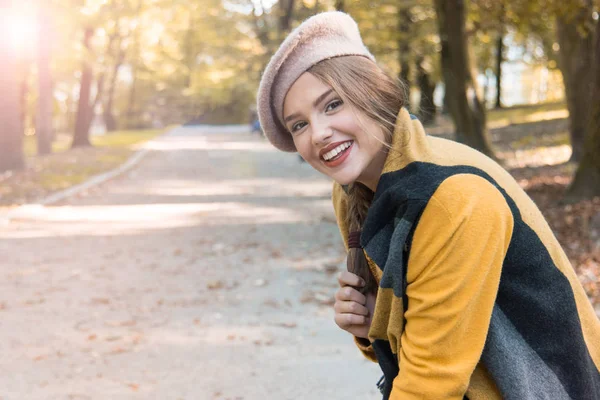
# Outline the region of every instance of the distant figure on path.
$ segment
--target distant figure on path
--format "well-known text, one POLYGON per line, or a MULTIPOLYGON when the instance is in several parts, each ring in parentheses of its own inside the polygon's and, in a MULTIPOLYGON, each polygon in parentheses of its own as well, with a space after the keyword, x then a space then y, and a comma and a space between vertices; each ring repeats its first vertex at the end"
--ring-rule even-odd
POLYGON ((261 135, 263 134, 260 122, 256 110, 252 109, 251 111, 250 109, 250 118, 251 133, 253 134, 257 134, 261 135))
POLYGON ((256 133, 262 135, 262 131, 260 123, 258 119, 255 119, 252 124, 252 128, 251 132, 254 133, 256 133))

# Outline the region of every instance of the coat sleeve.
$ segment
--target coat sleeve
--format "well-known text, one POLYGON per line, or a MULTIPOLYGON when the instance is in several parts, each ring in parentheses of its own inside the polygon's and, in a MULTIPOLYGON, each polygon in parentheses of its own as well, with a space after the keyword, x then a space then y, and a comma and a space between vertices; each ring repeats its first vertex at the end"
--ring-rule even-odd
POLYGON ((502 267, 512 235, 513 217, 507 202, 499 190, 483 178, 474 175, 462 174, 447 178, 438 188, 426 206, 416 228, 407 267, 407 290, 408 306, 405 312, 406 323, 397 348, 400 372, 394 381, 390 398, 395 400, 428 399, 462 400, 482 353, 498 289, 502 267))
MULTIPOLYGON (((348 231, 346 222, 347 196, 340 184, 334 183, 332 194, 332 200, 337 223, 346 251, 348 250, 348 242, 347 233, 348 231)), ((377 359, 369 339, 354 337, 354 342, 365 358, 376 363, 377 359)))

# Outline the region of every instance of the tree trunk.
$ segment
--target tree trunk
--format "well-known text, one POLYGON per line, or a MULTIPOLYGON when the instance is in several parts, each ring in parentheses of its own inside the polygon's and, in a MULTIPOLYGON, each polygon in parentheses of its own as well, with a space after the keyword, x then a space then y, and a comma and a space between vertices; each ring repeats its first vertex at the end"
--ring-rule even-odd
POLYGON ((487 111, 488 105, 488 97, 490 85, 490 77, 486 70, 485 76, 485 80, 484 83, 482 100, 483 106, 487 111))
POLYGON ((89 108, 89 112, 86 121, 85 129, 89 132, 91 126, 95 117, 95 110, 103 95, 104 89, 105 74, 103 73, 99 75, 97 82, 97 87, 96 94, 89 108))
MULTIPOLYGON (((131 85, 129 89, 129 93, 126 112, 125 115, 126 116, 125 127, 129 129, 134 129, 138 127, 136 104, 137 76, 139 67, 138 66, 138 60, 140 57, 140 27, 138 23, 131 34, 132 41, 131 46, 133 50, 130 54, 131 60, 131 72, 132 78, 131 85)), ((138 3, 135 14, 137 16, 141 16, 143 2, 140 0, 138 3)))
MULTIPOLYGON (((114 56, 115 62, 110 73, 108 84, 108 88, 106 101, 103 104, 103 118, 107 131, 110 132, 116 130, 117 126, 113 111, 114 97, 119 70, 122 65, 125 58, 125 51, 123 47, 123 38, 116 32, 111 38, 110 44, 108 50, 110 56, 114 56)), ((117 30, 119 25, 117 23, 117 30)))
POLYGON ((591 105, 590 101, 591 97, 590 85, 592 70, 593 34, 587 27, 592 21, 592 5, 588 0, 586 5, 575 15, 568 15, 564 14, 557 17, 557 39, 560 46, 560 50, 558 59, 564 82, 567 105, 569 112, 570 135, 572 150, 571 160, 576 161, 580 160, 583 149, 583 142, 591 105))
POLYGON ((581 161, 576 172, 573 182, 569 188, 565 199, 570 202, 600 196, 600 19, 596 24, 594 52, 593 58, 594 62, 591 76, 593 84, 592 89, 592 105, 590 110, 581 161))
POLYGON ((279 36, 282 41, 290 30, 293 17, 294 8, 295 0, 280 0, 278 4, 280 8, 279 29, 279 36))
MULTIPOLYGON (((452 101, 453 101, 448 93, 448 91, 444 84, 444 91, 443 102, 441 112, 441 114, 445 115, 449 115, 452 101)), ((442 67, 442 76, 444 80, 449 72, 445 71, 443 65, 442 67)), ((442 42, 442 53, 444 53, 444 46, 442 42)), ((456 131, 456 126, 455 129, 456 131)))
POLYGON ((19 91, 20 113, 20 123, 24 132, 28 128, 27 119, 27 100, 28 94, 30 90, 28 78, 30 67, 29 63, 22 62, 17 65, 17 71, 22 71, 19 75, 20 81, 19 91))
POLYGON ((421 56, 417 61, 416 68, 417 66, 417 78, 420 91, 419 118, 423 124, 431 123, 435 120, 436 114, 436 107, 434 103, 434 97, 435 85, 431 82, 429 73, 426 66, 424 57, 421 56))
MULTIPOLYGON (((20 88, 16 66, 17 66, 16 54, 9 40, 3 39, 0 43, 0 152, 0 172, 24 168, 25 164, 23 149, 23 125, 21 119, 20 88)), ((0 11, 5 12, 4 7, 0 7, 0 11)))
POLYGON ((127 121, 126 122, 126 127, 130 129, 136 128, 137 123, 135 122, 136 118, 136 111, 135 107, 136 97, 137 72, 137 68, 135 64, 133 64, 131 74, 132 72, 132 80, 129 92, 128 102, 126 114, 127 121))
POLYGON ((497 49, 496 58, 496 93, 495 108, 498 109, 502 108, 501 96, 502 90, 502 67, 504 48, 503 40, 504 32, 504 27, 502 26, 499 33, 496 44, 497 49))
POLYGON ((406 104, 407 108, 410 108, 410 100, 411 98, 410 93, 411 89, 410 72, 410 35, 411 17, 410 8, 407 6, 399 6, 398 13, 398 25, 399 29, 398 42, 398 58, 400 69, 400 79, 405 84, 406 96, 406 104))
POLYGON ((103 108, 103 117, 106 127, 107 131, 113 131, 117 129, 117 123, 113 111, 114 97, 116 86, 117 79, 119 70, 124 60, 124 52, 121 50, 119 50, 119 54, 116 62, 114 66, 109 84, 108 92, 107 96, 107 100, 103 108))
POLYGON ((51 33, 49 27, 49 17, 43 8, 39 11, 38 56, 37 64, 39 93, 38 100, 38 107, 36 115, 36 123, 37 155, 44 155, 52 152, 51 146, 53 133, 52 121, 53 99, 50 65, 51 33))
POLYGON ((442 67, 447 95, 451 115, 456 128, 457 140, 466 144, 494 158, 490 142, 487 136, 485 111, 479 98, 469 59, 465 22, 466 17, 464 0, 435 0, 435 6, 437 15, 439 34, 442 45, 442 67))
MULTIPOLYGON (((90 96, 93 71, 90 63, 87 59, 90 57, 86 55, 83 61, 78 104, 74 135, 71 147, 74 148, 78 147, 91 146, 91 143, 89 139, 89 121, 93 116, 94 110, 91 109, 90 100, 90 96)), ((94 30, 92 27, 86 27, 84 33, 83 45, 86 50, 91 52, 90 43, 94 30)))

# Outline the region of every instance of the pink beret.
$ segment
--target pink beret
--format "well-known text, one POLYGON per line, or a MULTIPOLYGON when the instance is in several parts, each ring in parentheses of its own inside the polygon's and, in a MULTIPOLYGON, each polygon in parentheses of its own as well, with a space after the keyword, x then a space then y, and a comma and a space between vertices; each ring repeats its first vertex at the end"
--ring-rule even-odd
POLYGON ((295 152, 296 148, 290 135, 283 122, 283 105, 286 94, 295 81, 306 71, 311 67, 321 61, 335 57, 346 56, 363 56, 375 61, 374 57, 368 50, 363 43, 356 23, 349 15, 342 12, 335 11, 321 13, 309 18, 289 34, 271 59, 263 74, 258 91, 257 108, 261 126, 266 136, 275 147, 283 151, 295 152))

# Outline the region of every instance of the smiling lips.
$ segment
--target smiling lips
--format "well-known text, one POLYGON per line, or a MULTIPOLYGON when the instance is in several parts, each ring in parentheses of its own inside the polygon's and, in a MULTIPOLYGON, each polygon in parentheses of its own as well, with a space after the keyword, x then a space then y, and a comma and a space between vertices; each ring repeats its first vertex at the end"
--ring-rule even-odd
POLYGON ((353 141, 348 141, 340 143, 334 143, 321 150, 320 155, 321 159, 325 162, 326 165, 333 167, 340 165, 346 158, 349 153, 349 149, 353 146, 353 141))

